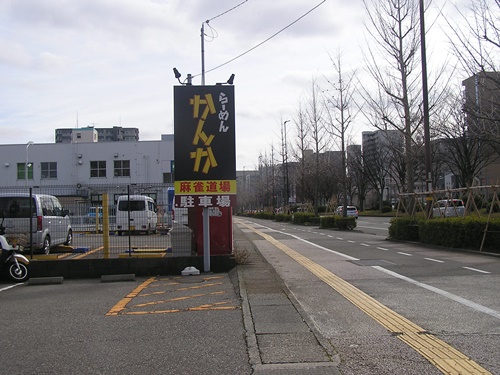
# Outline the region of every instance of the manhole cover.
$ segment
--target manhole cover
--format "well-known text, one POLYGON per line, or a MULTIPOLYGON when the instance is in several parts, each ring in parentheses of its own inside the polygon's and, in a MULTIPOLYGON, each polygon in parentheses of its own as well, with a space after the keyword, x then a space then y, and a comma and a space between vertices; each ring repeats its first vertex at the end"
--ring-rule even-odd
POLYGON ((394 265, 394 263, 388 261, 377 259, 360 259, 362 260, 357 260, 349 261, 357 265, 362 266, 381 266, 394 265))

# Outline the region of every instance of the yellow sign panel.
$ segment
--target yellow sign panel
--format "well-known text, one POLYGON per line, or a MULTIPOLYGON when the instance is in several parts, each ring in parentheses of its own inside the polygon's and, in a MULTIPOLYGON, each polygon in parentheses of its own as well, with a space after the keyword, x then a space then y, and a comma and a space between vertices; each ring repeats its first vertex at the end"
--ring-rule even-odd
POLYGON ((175 181, 174 183, 175 191, 177 195, 221 195, 236 194, 236 180, 199 180, 195 181, 175 181))

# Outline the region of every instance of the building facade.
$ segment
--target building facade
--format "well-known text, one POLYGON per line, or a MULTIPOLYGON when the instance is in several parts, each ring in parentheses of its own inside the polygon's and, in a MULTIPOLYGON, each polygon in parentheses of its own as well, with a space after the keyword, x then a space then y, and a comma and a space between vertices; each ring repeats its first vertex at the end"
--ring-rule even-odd
MULTIPOLYGON (((462 82, 463 88, 463 98, 467 124, 470 131, 491 138, 500 138, 500 72, 480 72, 468 78, 462 82)), ((500 162, 497 161, 485 167, 478 177, 480 185, 500 184, 500 162)))
POLYGON ((93 142, 97 142, 139 141, 139 128, 124 128, 120 126, 115 126, 111 128, 96 128, 92 127, 76 128, 61 128, 55 130, 55 142, 58 143, 93 142), (88 133, 92 133, 92 139, 96 140, 88 140, 88 133), (80 139, 84 136, 84 140, 80 139))
POLYGON ((38 192, 44 192, 61 197, 74 198, 79 201, 83 200, 92 204, 100 204, 104 192, 115 198, 127 192, 127 186, 144 188, 150 186, 159 204, 166 200, 168 187, 173 185, 174 135, 163 135, 160 141, 114 142, 94 142, 39 144, 33 143, 0 145, 0 155, 2 174, 0 190, 22 191, 29 188, 36 188, 38 192))

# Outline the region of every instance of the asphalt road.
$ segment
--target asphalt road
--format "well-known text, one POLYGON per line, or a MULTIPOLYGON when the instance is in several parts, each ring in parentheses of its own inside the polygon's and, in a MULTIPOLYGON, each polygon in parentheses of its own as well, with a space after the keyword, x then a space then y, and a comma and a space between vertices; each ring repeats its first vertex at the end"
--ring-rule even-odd
MULTIPOLYGON (((406 320, 418 328, 417 335, 442 341, 447 353, 456 350, 492 374, 500 374, 500 301, 498 289, 500 278, 500 258, 386 240, 389 221, 385 218, 359 218, 356 230, 343 232, 269 221, 235 218, 235 224, 248 233, 248 238, 280 276, 304 317, 337 351, 341 359, 340 371, 344 374, 440 374, 439 370, 415 348, 403 341, 408 332, 388 329, 397 320, 406 320), (378 308, 382 313, 372 314, 378 308)), ((102 283, 98 280, 69 280, 60 285, 16 286, 8 282, 0 282, 0 315, 3 319, 0 337, 2 372, 12 374, 45 374, 74 373, 97 374, 195 374, 251 374, 244 330, 233 274, 219 280, 191 279, 193 285, 181 285, 179 278, 157 278, 118 283, 102 283), (228 308, 217 309, 203 299, 206 293, 222 298, 214 305, 228 308)))
POLYGON ((0 284, 0 314, 2 318, 0 362, 2 374, 18 375, 35 374, 212 374, 251 374, 251 368, 249 364, 240 308, 241 303, 229 274, 191 276, 187 279, 179 277, 157 277, 127 282, 102 283, 98 280, 69 280, 57 285, 21 285, 12 287, 9 283, 0 284))
POLYGON ((315 267, 322 267, 348 283, 399 315, 419 326, 423 332, 443 341, 475 361, 494 374, 500 374, 500 358, 498 351, 500 340, 500 301, 498 287, 500 280, 500 258, 470 253, 425 247, 415 244, 386 241, 388 220, 384 218, 360 218, 356 230, 343 232, 261 220, 248 221, 252 227, 270 236, 279 243, 292 249, 305 258, 304 264, 290 258, 289 254, 269 245, 269 241, 256 241, 259 250, 274 267, 298 302, 319 330, 338 350, 343 362, 341 369, 344 374, 431 374, 440 372, 414 350, 395 338, 401 332, 390 332, 374 319, 345 299, 339 297, 339 291, 335 290, 319 277, 304 269, 306 262, 314 262, 315 267))

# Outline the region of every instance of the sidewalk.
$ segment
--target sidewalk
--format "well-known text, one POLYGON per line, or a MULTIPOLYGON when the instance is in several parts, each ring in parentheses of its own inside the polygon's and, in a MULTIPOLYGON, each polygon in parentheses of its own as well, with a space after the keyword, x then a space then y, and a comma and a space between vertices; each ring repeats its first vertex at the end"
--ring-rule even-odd
POLYGON ((249 256, 246 263, 238 266, 238 275, 243 314, 250 362, 254 370, 254 374, 340 374, 337 368, 340 360, 333 347, 316 331, 306 315, 292 296, 288 292, 286 287, 273 268, 261 255, 253 243, 253 239, 261 238, 237 223, 234 223, 234 243, 237 251, 244 252, 249 256))

